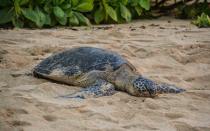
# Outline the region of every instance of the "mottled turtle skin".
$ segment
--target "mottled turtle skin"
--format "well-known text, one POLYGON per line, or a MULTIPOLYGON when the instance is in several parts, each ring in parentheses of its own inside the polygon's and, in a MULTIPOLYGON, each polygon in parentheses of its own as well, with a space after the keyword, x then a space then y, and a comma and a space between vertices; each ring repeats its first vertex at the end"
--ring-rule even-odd
POLYGON ((185 90, 172 85, 164 84, 159 84, 149 79, 144 77, 136 71, 135 67, 120 55, 114 52, 98 48, 90 47, 80 47, 71 49, 55 54, 49 57, 44 60, 34 68, 33 72, 34 76, 41 78, 45 78, 64 83, 71 85, 77 86, 84 87, 81 91, 65 95, 60 97, 71 98, 84 98, 93 97, 106 96, 114 94, 117 90, 126 92, 134 96, 146 96, 153 97, 160 93, 179 93, 185 90))

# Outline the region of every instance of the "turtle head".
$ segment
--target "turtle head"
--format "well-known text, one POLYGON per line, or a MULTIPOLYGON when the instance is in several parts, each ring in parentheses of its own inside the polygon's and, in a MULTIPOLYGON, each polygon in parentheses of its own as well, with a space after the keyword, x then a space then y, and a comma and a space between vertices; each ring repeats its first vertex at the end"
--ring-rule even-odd
POLYGON ((138 77, 138 78, 134 80, 132 84, 135 91, 136 95, 141 96, 146 96, 153 97, 157 95, 157 84, 151 80, 141 76, 138 77))
POLYGON ((153 97, 158 95, 156 94, 163 93, 180 93, 185 91, 185 89, 180 88, 173 85, 162 83, 163 84, 159 84, 147 78, 140 76, 138 78, 134 80, 132 84, 133 84, 134 91, 135 90, 138 94, 136 95, 141 96, 148 96, 153 97))

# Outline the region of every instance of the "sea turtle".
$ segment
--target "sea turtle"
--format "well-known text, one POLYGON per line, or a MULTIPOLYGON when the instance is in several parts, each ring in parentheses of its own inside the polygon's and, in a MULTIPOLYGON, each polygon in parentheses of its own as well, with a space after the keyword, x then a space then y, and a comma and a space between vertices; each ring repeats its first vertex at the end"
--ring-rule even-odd
POLYGON ((117 90, 126 92, 134 96, 144 96, 153 97, 160 93, 179 93, 185 90, 175 86, 167 84, 159 84, 143 76, 137 72, 134 66, 121 56, 114 52, 107 50, 98 48, 90 47, 78 47, 61 52, 53 55, 49 57, 44 60, 34 68, 33 72, 34 76, 53 80, 71 85, 77 86, 84 87, 81 91, 70 94, 67 94, 61 97, 70 98, 82 98, 93 97, 106 96, 114 94, 117 90))

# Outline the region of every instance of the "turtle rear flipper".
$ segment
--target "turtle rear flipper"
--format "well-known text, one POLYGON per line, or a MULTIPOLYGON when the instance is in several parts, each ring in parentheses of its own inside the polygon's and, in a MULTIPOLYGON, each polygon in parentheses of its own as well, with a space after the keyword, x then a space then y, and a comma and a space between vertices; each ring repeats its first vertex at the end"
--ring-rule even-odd
POLYGON ((113 95, 116 92, 114 86, 110 83, 106 81, 102 80, 99 80, 95 82, 96 83, 90 86, 86 87, 78 92, 75 92, 75 93, 61 96, 58 97, 67 98, 78 98, 82 99, 94 97, 107 96, 113 95))

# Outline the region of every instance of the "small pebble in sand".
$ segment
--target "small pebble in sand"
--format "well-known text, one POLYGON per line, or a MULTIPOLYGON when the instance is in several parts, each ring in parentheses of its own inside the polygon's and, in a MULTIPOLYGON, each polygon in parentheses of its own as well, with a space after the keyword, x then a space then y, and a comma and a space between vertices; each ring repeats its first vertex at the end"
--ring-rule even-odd
POLYGON ((4 88, 8 87, 8 84, 5 82, 0 82, 0 88, 4 88))

